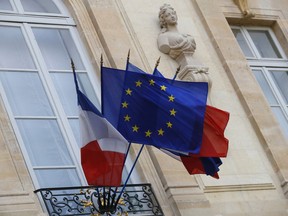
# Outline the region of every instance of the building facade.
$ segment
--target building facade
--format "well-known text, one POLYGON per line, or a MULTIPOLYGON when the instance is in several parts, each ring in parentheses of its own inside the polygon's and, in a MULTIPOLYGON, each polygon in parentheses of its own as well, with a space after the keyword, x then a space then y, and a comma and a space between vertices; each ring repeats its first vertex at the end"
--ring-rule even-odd
MULTIPOLYGON (((85 185, 85 180, 80 165, 78 116, 70 60, 72 58, 81 81, 81 89, 100 107, 100 58, 102 54, 104 66, 125 69, 128 50, 130 50, 130 62, 151 73, 160 55, 161 59, 158 69, 168 78, 172 78, 177 68, 182 65, 177 79, 189 81, 209 81, 209 104, 230 112, 230 119, 225 134, 229 141, 229 151, 220 168, 220 180, 203 175, 189 175, 182 164, 150 146, 145 146, 130 183, 151 183, 158 200, 165 215, 181 215, 234 216, 239 215, 280 216, 288 215, 288 93, 287 86, 288 80, 288 2, 284 0, 217 0, 185 0, 181 1, 143 0, 44 0, 0 0, 0 78, 1 84, 0 117, 0 216, 47 215, 47 211, 40 198, 34 193, 35 189, 46 187, 75 186, 85 185), (159 22, 159 8, 165 4, 170 4, 177 13, 176 18, 170 18, 178 28, 163 30, 159 22), (163 39, 162 34, 166 31, 172 31, 184 38, 192 37, 189 48, 175 47, 180 42, 175 38, 163 39), (172 44, 175 49, 171 54, 172 44)), ((136 143, 130 151, 130 155, 124 174, 128 171, 140 147, 136 143)))

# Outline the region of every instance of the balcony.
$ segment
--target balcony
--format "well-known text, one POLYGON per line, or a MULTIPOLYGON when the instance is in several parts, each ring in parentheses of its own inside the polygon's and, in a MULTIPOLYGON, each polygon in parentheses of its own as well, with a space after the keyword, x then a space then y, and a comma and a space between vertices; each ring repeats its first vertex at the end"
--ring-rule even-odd
POLYGON ((68 215, 94 216, 107 215, 105 216, 116 215, 118 216, 123 215, 164 215, 150 184, 135 184, 126 186, 120 198, 119 197, 122 187, 114 188, 116 187, 97 187, 93 186, 52 188, 43 188, 35 191, 42 199, 50 216, 70 216, 68 215))

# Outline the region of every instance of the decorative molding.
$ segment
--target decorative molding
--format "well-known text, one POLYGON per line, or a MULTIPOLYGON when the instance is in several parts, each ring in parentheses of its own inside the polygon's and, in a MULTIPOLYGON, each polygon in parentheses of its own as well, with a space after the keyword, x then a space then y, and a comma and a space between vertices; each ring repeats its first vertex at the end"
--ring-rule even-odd
POLYGON ((215 182, 216 181, 211 181, 211 179, 205 178, 200 178, 202 179, 204 188, 203 189, 205 193, 223 192, 238 191, 243 191, 264 190, 275 190, 275 187, 272 180, 270 176, 265 174, 257 174, 259 175, 253 174, 255 175, 228 175, 224 178, 219 181, 215 182))
POLYGON ((253 18, 255 15, 255 13, 250 9, 248 4, 248 0, 234 0, 234 3, 238 6, 245 18, 253 18))
POLYGON ((200 207, 207 207, 211 206, 209 201, 202 190, 197 186, 198 187, 184 186, 177 186, 175 187, 169 187, 165 189, 170 200, 172 196, 177 206, 182 207, 180 206, 193 207, 191 208, 200 207))

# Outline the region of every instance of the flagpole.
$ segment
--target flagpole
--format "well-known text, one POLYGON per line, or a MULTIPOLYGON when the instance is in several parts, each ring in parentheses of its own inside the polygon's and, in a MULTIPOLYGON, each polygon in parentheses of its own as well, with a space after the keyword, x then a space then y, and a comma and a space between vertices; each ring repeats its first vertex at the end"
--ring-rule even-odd
POLYGON ((128 51, 126 63, 126 70, 127 72, 128 68, 130 57, 130 48, 128 51))
POLYGON ((102 82, 103 84, 102 80, 103 82, 102 78, 102 74, 103 60, 103 56, 101 53, 100 62, 100 70, 101 84, 101 112, 103 116, 103 90, 102 87, 103 89, 102 82))
MULTIPOLYGON (((105 186, 103 186, 103 206, 102 204, 100 197, 99 195, 99 206, 101 205, 102 206, 105 208, 106 204, 106 199, 105 186)), ((100 70, 101 84, 104 83, 102 81, 102 75, 103 59, 103 54, 101 54, 100 59, 100 70)), ((103 109, 104 111, 103 104, 104 106, 103 101, 103 86, 101 85, 101 114, 104 116, 103 109)), ((109 187, 109 192, 110 194, 111 187, 109 187)), ((98 187, 97 190, 98 194, 99 194, 98 187)))
POLYGON ((132 173, 138 160, 141 153, 144 147, 144 145, 143 143, 138 153, 130 171, 123 186, 122 187, 122 188, 115 203, 115 209, 120 199, 125 188, 132 173))
POLYGON ((71 57, 71 66, 73 74, 75 86, 77 91, 79 90, 79 87, 76 75, 75 65, 71 57))
MULTIPOLYGON (((125 164, 125 163, 127 159, 129 151, 130 151, 131 144, 131 140, 128 145, 128 146, 125 156, 123 164, 123 169, 125 164)), ((128 69, 130 57, 130 48, 128 51, 126 63, 126 70, 125 68, 126 72, 128 69)), ((116 187, 114 192, 112 196, 112 200, 111 204, 113 203, 116 196, 116 193, 118 189, 118 187, 116 187)), ((115 204, 115 208, 117 204, 119 200, 118 199, 116 203, 115 204)))

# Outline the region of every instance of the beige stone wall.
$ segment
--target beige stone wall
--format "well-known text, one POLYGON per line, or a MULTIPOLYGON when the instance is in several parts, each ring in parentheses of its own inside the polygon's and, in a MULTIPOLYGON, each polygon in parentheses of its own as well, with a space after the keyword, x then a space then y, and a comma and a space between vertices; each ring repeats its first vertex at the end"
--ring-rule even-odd
MULTIPOLYGON (((104 65, 121 68, 125 68, 127 51, 131 50, 130 61, 145 70, 152 72, 157 59, 161 55, 161 62, 158 68, 167 77, 173 77, 178 64, 168 56, 161 53, 157 47, 157 39, 160 29, 158 21, 158 15, 159 7, 165 3, 170 3, 178 13, 178 28, 179 32, 187 33, 193 36, 197 44, 197 48, 193 57, 209 68, 209 75, 213 83, 210 98, 213 106, 229 111, 231 115, 226 134, 230 141, 228 157, 223 160, 223 164, 220 168, 220 180, 198 175, 194 176, 188 175, 182 164, 170 158, 152 147, 147 147, 142 154, 137 169, 143 182, 150 182, 166 215, 201 215, 214 216, 267 215, 279 216, 288 214, 287 192, 288 188, 288 142, 284 137, 257 83, 253 77, 248 65, 230 29, 228 22, 239 25, 243 24, 264 25, 272 27, 287 54, 288 28, 288 4, 286 0, 251 0, 247 2, 255 14, 255 18, 249 19, 243 18, 242 13, 232 0, 183 0, 179 1, 169 0, 63 0, 77 24, 78 30, 99 78, 99 56, 104 55, 104 65)), ((0 215, 40 215, 42 211, 37 198, 33 193, 34 188, 19 147, 6 112, 1 102, 0 117, 0 215)), ((134 157, 137 152, 139 146, 135 146, 131 152, 134 157)))
POLYGON ((42 211, 37 198, 33 192, 34 190, 31 178, 26 167, 24 160, 9 119, 8 117, 1 97, 0 102, 0 216, 22 216, 41 215, 42 211))
MULTIPOLYGON (((231 1, 213 1, 209 0, 189 1, 140 1, 119 0, 110 5, 110 9, 114 8, 113 16, 120 16, 119 26, 122 26, 122 33, 117 38, 110 39, 108 30, 104 29, 104 39, 107 44, 111 44, 109 49, 112 57, 116 54, 115 59, 120 60, 119 65, 123 68, 124 57, 120 55, 122 47, 117 47, 117 43, 121 43, 123 37, 127 37, 125 45, 133 50, 131 58, 131 62, 135 63, 144 69, 152 71, 157 58, 161 55, 161 62, 159 68, 167 77, 172 77, 178 65, 173 60, 159 52, 156 41, 159 32, 158 19, 158 8, 164 3, 170 3, 176 10, 178 14, 178 31, 190 34, 196 39, 197 49, 193 57, 209 67, 210 76, 213 82, 211 94, 212 105, 231 112, 231 118, 226 133, 230 140, 230 147, 228 156, 221 167, 220 180, 215 180, 205 176, 189 176, 181 164, 169 158, 153 148, 148 149, 148 155, 151 159, 155 167, 170 203, 177 209, 173 214, 190 215, 200 214, 209 215, 244 215, 252 212, 256 215, 263 215, 263 211, 270 215, 283 215, 287 213, 287 201, 284 196, 286 192, 287 148, 287 141, 283 136, 263 96, 231 31, 226 18, 233 23, 237 18, 239 23, 249 23, 250 21, 244 20, 239 8, 231 1)), ((256 20, 253 24, 263 24, 260 19, 264 19, 267 25, 274 23, 266 17, 278 11, 285 2, 265 2, 262 9, 261 1, 257 1, 256 20), (275 10, 267 9, 267 5, 272 6, 275 10)), ((98 5, 94 15, 102 18, 104 27, 109 25, 109 18, 103 18, 104 14, 98 5)), ((285 37, 286 30, 284 29, 281 37, 285 37)), ((146 165, 142 163, 142 168, 146 170, 146 165)), ((100 2, 94 3, 95 7, 100 2)), ((285 26, 282 22, 280 26, 285 26)))

